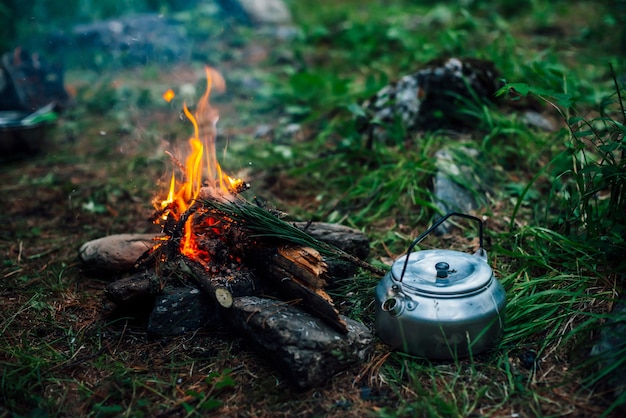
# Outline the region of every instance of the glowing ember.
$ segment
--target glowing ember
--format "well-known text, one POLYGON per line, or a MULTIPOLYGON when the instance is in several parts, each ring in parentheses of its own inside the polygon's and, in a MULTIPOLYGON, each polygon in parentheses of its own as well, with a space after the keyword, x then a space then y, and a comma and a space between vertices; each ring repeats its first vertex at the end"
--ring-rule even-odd
POLYGON ((164 92, 162 96, 165 101, 169 103, 174 99, 175 95, 174 91, 172 89, 168 89, 168 90, 164 92))
MULTIPOLYGON (((155 222, 163 225, 169 220, 179 221, 183 216, 197 200, 209 198, 220 199, 229 199, 240 190, 244 188, 245 183, 240 179, 233 178, 225 174, 217 161, 215 146, 216 124, 219 118, 217 110, 210 106, 209 97, 213 82, 217 89, 223 89, 224 83, 223 78, 215 70, 205 67, 207 82, 206 91, 198 103, 196 112, 192 114, 185 104, 183 109, 186 116, 192 123, 194 130, 194 134, 189 140, 190 151, 184 165, 180 164, 183 178, 179 181, 173 172, 170 182, 167 198, 161 201, 157 200, 153 204, 162 216, 155 222)), ((208 231, 214 235, 219 236, 221 232, 216 220, 206 216, 202 218, 202 226, 195 225, 196 212, 190 211, 186 220, 184 234, 180 247, 181 253, 192 258, 208 260, 208 253, 200 249, 197 242, 197 229, 208 231)), ((164 94, 165 99, 174 97, 174 92, 168 90, 172 95, 164 94)))

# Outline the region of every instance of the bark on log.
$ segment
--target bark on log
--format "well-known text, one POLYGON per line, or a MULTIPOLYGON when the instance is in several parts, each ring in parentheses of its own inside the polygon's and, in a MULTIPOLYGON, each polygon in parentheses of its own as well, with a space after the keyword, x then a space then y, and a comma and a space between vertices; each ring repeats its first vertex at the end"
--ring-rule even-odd
POLYGON ((272 282, 272 288, 284 298, 298 303, 302 308, 319 316, 340 332, 347 332, 346 325, 335 308, 332 299, 322 288, 326 285, 327 267, 320 254, 315 249, 291 245, 287 245, 276 248, 260 250, 261 257, 254 257, 254 264, 263 277, 272 282))
POLYGON ((195 331, 206 325, 223 323, 222 312, 216 304, 214 299, 195 287, 178 287, 165 289, 155 300, 154 307, 149 317, 147 331, 152 334, 163 336, 173 336, 195 331))
POLYGON ((294 222, 293 225, 298 228, 317 239, 332 245, 340 249, 361 259, 365 259, 369 255, 370 247, 370 242, 368 237, 362 231, 342 225, 322 222, 294 222))
MULTIPOLYGON (((293 222, 294 226, 321 241, 331 245, 361 260, 365 260, 369 254, 370 250, 370 243, 369 239, 363 232, 353 228, 342 225, 322 222, 293 222)), ((325 258, 328 268, 329 276, 328 285, 333 287, 335 278, 345 278, 352 277, 356 272, 358 267, 357 264, 340 259, 335 259, 325 258)), ((374 273, 384 275, 384 273, 377 271, 374 273)))
POLYGON ((105 291, 105 295, 113 302, 119 306, 130 306, 136 303, 146 301, 156 296, 161 290, 156 273, 152 270, 147 270, 115 281, 106 286, 105 291))
POLYGON ((185 273, 193 279, 201 290, 214 297, 217 289, 227 289, 233 297, 252 295, 259 293, 263 286, 258 276, 250 269, 243 266, 238 270, 234 270, 229 274, 211 274, 204 266, 197 262, 189 259, 181 258, 178 262, 179 270, 185 273))
POLYGON ((349 367, 362 362, 367 358, 373 346, 374 339, 368 327, 348 318, 343 318, 347 332, 339 332, 317 317, 312 315, 293 305, 280 301, 249 296, 236 298, 227 318, 238 332, 246 337, 256 347, 261 349, 277 367, 296 386, 301 389, 306 389, 324 384, 330 377, 349 367))
POLYGON ((316 289, 321 289, 327 285, 326 277, 327 273, 327 266, 319 252, 307 247, 303 247, 295 245, 284 245, 276 249, 276 253, 272 257, 270 262, 285 271, 293 275, 310 286, 316 289))

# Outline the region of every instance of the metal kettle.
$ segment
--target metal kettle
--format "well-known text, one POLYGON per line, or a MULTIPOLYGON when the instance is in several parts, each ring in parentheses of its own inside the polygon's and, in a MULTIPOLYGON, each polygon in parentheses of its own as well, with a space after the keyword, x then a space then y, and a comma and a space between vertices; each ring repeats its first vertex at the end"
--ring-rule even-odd
POLYGON ((483 223, 478 217, 454 212, 446 215, 434 224, 411 243, 406 255, 395 261, 390 270, 377 285, 375 292, 376 313, 375 322, 375 333, 386 343, 395 349, 414 355, 434 359, 445 359, 460 358, 480 353, 496 345, 502 335, 506 301, 505 291, 488 264, 486 252, 483 248, 483 223), (435 229, 451 216, 457 216, 473 220, 479 224, 480 248, 473 254, 450 250, 437 249, 412 252, 413 248, 435 229))

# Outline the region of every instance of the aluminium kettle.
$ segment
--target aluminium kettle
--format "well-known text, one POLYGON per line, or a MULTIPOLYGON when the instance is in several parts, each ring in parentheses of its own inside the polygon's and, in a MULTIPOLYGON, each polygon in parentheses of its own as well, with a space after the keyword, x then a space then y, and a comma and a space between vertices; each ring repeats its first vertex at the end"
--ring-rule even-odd
POLYGON ((412 242, 405 255, 396 260, 389 271, 378 284, 375 291, 375 333, 387 344, 393 348, 414 355, 437 360, 459 358, 480 353, 495 346, 501 338, 504 326, 506 298, 505 290, 495 276, 487 261, 487 254, 483 247, 483 223, 478 217, 454 212, 444 216, 412 242), (474 254, 442 249, 427 250, 412 252, 413 248, 435 229, 451 216, 457 216, 476 221, 479 225, 480 248, 474 254))

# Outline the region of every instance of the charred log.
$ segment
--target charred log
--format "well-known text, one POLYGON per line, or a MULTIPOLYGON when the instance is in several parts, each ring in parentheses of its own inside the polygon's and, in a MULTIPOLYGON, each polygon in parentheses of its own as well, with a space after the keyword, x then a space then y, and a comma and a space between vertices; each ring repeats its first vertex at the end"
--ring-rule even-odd
POLYGON ((138 302, 142 302, 155 297, 162 289, 154 270, 146 270, 115 281, 106 286, 105 293, 108 298, 119 306, 130 306, 138 302))

